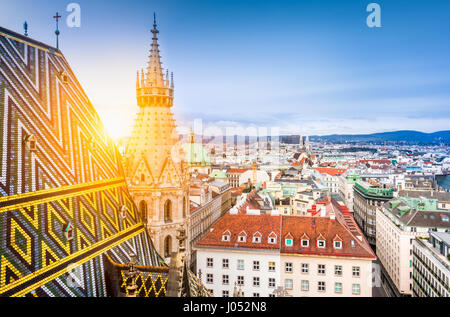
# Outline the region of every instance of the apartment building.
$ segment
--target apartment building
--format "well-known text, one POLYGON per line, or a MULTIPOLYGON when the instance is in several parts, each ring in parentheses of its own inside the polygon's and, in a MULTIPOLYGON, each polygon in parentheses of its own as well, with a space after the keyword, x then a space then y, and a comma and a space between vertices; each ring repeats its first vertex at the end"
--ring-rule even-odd
MULTIPOLYGON (((375 255, 355 224, 352 225, 353 220, 349 213, 346 217, 349 219, 344 220, 344 215, 337 211, 326 217, 282 217, 281 266, 281 279, 284 289, 291 295, 295 297, 333 297, 338 296, 349 297, 353 296, 372 297, 372 261, 376 259, 375 255)), ((328 203, 327 208, 332 209, 338 208, 328 203)))
POLYGON ((428 239, 416 238, 413 242, 413 297, 450 297, 450 286, 449 282, 450 276, 450 232, 435 232, 431 231, 428 239))
POLYGON ((377 209, 385 202, 393 198, 395 189, 391 188, 380 188, 363 181, 357 181, 353 187, 354 191, 354 203, 353 207, 354 211, 354 217, 370 244, 375 248, 376 242, 376 221, 377 209))
POLYGON ((200 270, 202 280, 216 296, 231 296, 236 285, 246 297, 265 297, 274 296, 276 288, 281 287, 290 296, 324 296, 328 297, 339 296, 344 297, 348 296, 363 297, 372 295, 372 263, 376 257, 350 213, 338 203, 331 201, 321 208, 321 213, 314 217, 302 216, 280 216, 276 210, 269 212, 262 210, 258 213, 256 209, 249 209, 246 204, 236 212, 227 214, 213 225, 210 232, 196 244, 198 273, 200 270))
POLYGON ((240 186, 239 182, 239 178, 241 174, 247 171, 249 169, 233 168, 229 168, 226 173, 229 181, 229 183, 232 188, 236 188, 240 186))
POLYGON ((315 168, 313 169, 319 173, 317 177, 318 180, 326 186, 327 186, 330 192, 333 193, 338 193, 339 191, 339 177, 347 171, 347 169, 341 168, 315 168))
POLYGON ((442 191, 440 191, 432 189, 433 190, 427 189, 429 190, 412 190, 414 191, 409 190, 399 191, 398 196, 406 196, 414 198, 418 198, 422 197, 430 199, 434 199, 437 200, 438 208, 438 209, 449 210, 450 210, 450 192, 442 191))
POLYGON ((235 285, 245 297, 271 297, 274 291, 280 284, 280 238, 281 216, 266 214, 257 215, 227 214, 216 223, 208 234, 196 245, 197 257, 197 272, 208 289, 217 297, 225 297, 232 296, 235 285))
POLYGON ((189 212, 186 219, 187 225, 187 243, 186 256, 191 269, 195 272, 196 264, 196 255, 193 247, 208 231, 211 225, 216 221, 231 208, 231 188, 228 183, 220 181, 207 181, 203 183, 198 183, 190 186, 190 205, 189 212))
POLYGON ((388 293, 392 296, 413 296, 413 242, 417 237, 428 238, 430 229, 435 231, 444 232, 450 229, 449 212, 445 210, 438 209, 437 200, 422 198, 415 198, 404 196, 386 202, 378 209, 376 219, 376 226, 377 230, 376 234, 377 246, 376 252, 381 264, 381 278, 383 285, 388 293))
POLYGON ((346 176, 342 175, 338 177, 338 192, 340 196, 351 213, 355 212, 354 211, 353 207, 354 201, 354 191, 353 187, 355 183, 362 180, 360 176, 357 174, 351 174, 346 176))

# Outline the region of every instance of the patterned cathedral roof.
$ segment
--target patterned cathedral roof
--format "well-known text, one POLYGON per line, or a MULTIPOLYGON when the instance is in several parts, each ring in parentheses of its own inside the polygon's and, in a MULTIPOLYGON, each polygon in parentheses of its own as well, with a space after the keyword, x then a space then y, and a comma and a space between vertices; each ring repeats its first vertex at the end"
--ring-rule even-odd
POLYGON ((0 151, 0 296, 110 296, 105 279, 105 253, 109 254, 118 263, 128 263, 131 253, 135 254, 139 264, 145 266, 166 266, 154 249, 127 189, 119 153, 111 138, 107 135, 99 117, 62 53, 55 48, 0 27, 0 136, 2 144, 0 151))

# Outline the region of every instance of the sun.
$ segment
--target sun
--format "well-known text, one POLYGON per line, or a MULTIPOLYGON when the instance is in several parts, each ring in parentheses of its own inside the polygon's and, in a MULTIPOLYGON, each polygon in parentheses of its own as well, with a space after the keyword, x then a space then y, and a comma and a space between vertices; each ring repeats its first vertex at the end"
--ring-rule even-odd
POLYGON ((99 114, 101 118, 104 125, 106 131, 116 143, 121 139, 129 135, 131 131, 131 127, 130 123, 133 120, 125 118, 124 113, 118 112, 106 111, 99 114))

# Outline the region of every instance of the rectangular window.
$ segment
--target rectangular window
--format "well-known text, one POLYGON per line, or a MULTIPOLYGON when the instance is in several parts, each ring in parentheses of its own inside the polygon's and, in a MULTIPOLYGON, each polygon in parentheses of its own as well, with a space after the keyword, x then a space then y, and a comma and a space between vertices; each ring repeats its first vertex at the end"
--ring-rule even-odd
POLYGON ((208 268, 212 268, 213 266, 213 258, 207 258, 207 266, 208 268))
POLYGON ((342 283, 338 282, 336 282, 335 285, 335 292, 338 293, 342 293, 342 283))
POLYGON ((238 260, 237 263, 237 269, 240 270, 244 270, 244 260, 238 260))
POLYGON ((285 245, 289 247, 293 245, 293 240, 291 239, 285 239, 285 245))
POLYGON ((325 265, 321 264, 319 264, 318 267, 318 274, 323 275, 325 274, 325 265))
POLYGON ((258 293, 253 293, 253 297, 260 297, 260 294, 258 293))
POLYGON ((352 294, 355 295, 359 295, 360 293, 360 284, 353 284, 352 287, 352 294))
POLYGON ((302 263, 302 273, 308 273, 309 271, 309 265, 306 263, 302 263))
POLYGON ((223 290, 222 293, 222 297, 229 297, 229 291, 227 290, 223 290))
POLYGON ((222 263, 223 269, 228 269, 229 267, 229 260, 227 259, 223 259, 222 263))
POLYGON ((253 286, 255 287, 259 287, 260 285, 260 278, 258 277, 253 277, 253 286))
POLYGON ((325 282, 323 281, 319 281, 318 284, 318 291, 323 292, 326 290, 325 286, 325 282))
POLYGON ((222 277, 223 285, 228 285, 229 283, 229 275, 223 275, 222 277))
POLYGON ((213 282, 213 274, 207 274, 207 282, 208 284, 212 284, 213 282))
POLYGON ((302 280, 301 283, 301 290, 304 291, 308 291, 309 289, 309 281, 307 280, 302 280))
POLYGON ((275 286, 275 278, 269 278, 269 282, 268 284, 269 288, 274 288, 275 286))
POLYGON ((259 271, 260 269, 260 262, 258 261, 253 261, 253 270, 255 271, 259 271))
POLYGON ((338 276, 342 276, 342 266, 340 265, 335 265, 335 275, 338 276))
POLYGON ((269 266, 268 268, 269 272, 275 272, 275 262, 269 262, 269 266))
POLYGON ((285 263, 285 272, 288 273, 292 273, 293 269, 293 264, 289 262, 285 263))
POLYGON ((309 240, 304 239, 300 241, 302 242, 301 243, 302 247, 306 248, 309 247, 309 240))
POLYGON ((237 285, 242 286, 244 285, 244 276, 238 276, 237 279, 237 285))
POLYGON ((292 290, 293 288, 293 280, 291 279, 286 279, 285 282, 285 289, 288 290, 292 290))
POLYGON ((359 277, 360 275, 360 267, 352 267, 352 276, 355 277, 359 277))

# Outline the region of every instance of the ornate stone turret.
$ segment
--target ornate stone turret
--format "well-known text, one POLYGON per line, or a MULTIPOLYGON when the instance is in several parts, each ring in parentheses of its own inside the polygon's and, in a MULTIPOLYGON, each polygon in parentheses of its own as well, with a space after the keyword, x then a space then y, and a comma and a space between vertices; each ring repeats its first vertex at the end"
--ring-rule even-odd
POLYGON ((148 65, 146 75, 142 69, 136 81, 137 88, 136 93, 139 110, 132 134, 128 141, 125 153, 125 171, 130 192, 139 208, 142 220, 146 224, 158 252, 164 257, 169 259, 172 252, 176 252, 177 244, 175 239, 177 230, 181 227, 189 205, 189 182, 188 169, 181 148, 178 144, 179 138, 171 109, 173 105, 174 89, 173 77, 169 80, 168 69, 164 79, 157 34, 159 33, 155 19, 152 31, 153 36, 148 65))
POLYGON ((153 34, 152 43, 147 70, 145 77, 142 70, 140 85, 137 88, 137 102, 140 107, 153 106, 160 106, 173 107, 173 102, 174 94, 173 75, 171 84, 169 80, 169 72, 167 69, 165 79, 164 78, 157 34, 159 34, 155 18, 153 28, 151 31, 153 34))

